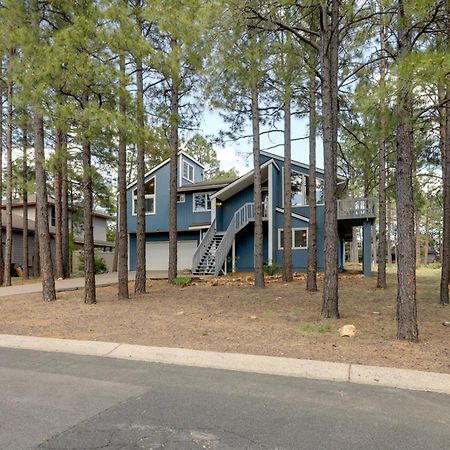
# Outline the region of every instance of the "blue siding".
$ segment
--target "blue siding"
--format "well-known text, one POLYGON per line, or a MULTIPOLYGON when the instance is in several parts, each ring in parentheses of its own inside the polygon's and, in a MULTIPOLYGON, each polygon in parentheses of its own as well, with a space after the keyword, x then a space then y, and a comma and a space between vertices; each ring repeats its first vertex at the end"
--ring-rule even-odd
POLYGON ((226 230, 236 211, 246 203, 254 201, 253 184, 242 191, 226 200, 222 202, 221 210, 222 222, 222 230, 226 230))
MULTIPOLYGON (((146 215, 146 232, 168 232, 169 226, 169 209, 170 191, 169 187, 170 173, 170 168, 168 162, 146 178, 146 180, 155 177, 155 214, 150 214, 146 215)), ((211 211, 193 213, 193 194, 189 192, 185 192, 185 203, 177 203, 177 229, 180 231, 188 230, 190 226, 194 226, 200 223, 210 223, 211 219, 211 211)), ((134 184, 127 192, 127 221, 129 233, 136 233, 137 217, 132 214, 132 194, 136 187, 134 184)), ((186 158, 189 163, 194 166, 195 178, 196 182, 203 180, 203 169, 191 160, 186 158)), ((180 160, 186 157, 181 155, 180 160)))

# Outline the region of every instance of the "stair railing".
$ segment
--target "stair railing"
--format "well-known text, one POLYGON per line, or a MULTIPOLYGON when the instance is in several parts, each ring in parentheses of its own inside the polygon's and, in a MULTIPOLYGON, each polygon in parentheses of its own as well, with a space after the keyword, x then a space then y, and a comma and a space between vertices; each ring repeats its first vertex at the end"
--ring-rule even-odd
POLYGON ((233 217, 216 251, 215 258, 214 271, 214 275, 217 276, 222 268, 224 264, 226 258, 230 249, 236 233, 236 216, 239 211, 239 209, 233 217))
POLYGON ((201 259, 211 244, 213 240, 216 230, 216 220, 214 219, 209 228, 203 239, 197 248, 193 256, 193 260, 192 265, 193 270, 196 270, 199 264, 201 259))

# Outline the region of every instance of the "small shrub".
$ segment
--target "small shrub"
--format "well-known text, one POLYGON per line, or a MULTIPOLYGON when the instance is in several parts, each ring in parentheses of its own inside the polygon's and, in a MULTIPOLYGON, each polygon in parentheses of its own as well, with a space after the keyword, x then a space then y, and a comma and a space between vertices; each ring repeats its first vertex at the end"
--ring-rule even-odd
POLYGON ((434 261, 430 262, 426 265, 421 266, 424 268, 433 269, 441 269, 442 265, 440 261, 434 261))
MULTIPOLYGON (((104 258, 100 257, 99 257, 94 254, 94 271, 95 275, 100 274, 107 273, 108 271, 104 258)), ((79 259, 79 263, 78 270, 82 273, 84 273, 84 255, 85 254, 81 253, 79 259)))
POLYGON ((172 283, 175 285, 180 286, 185 286, 189 284, 193 281, 193 277, 189 276, 184 276, 182 277, 178 277, 174 279, 172 283))
POLYGON ((322 334, 327 333, 332 331, 331 329, 331 325, 327 323, 326 323, 305 322, 300 325, 299 330, 300 332, 307 333, 315 333, 322 334))
POLYGON ((271 276, 275 274, 275 273, 279 271, 280 267, 281 266, 276 263, 271 263, 273 264, 264 264, 264 268, 263 266, 264 272, 265 274, 271 276))

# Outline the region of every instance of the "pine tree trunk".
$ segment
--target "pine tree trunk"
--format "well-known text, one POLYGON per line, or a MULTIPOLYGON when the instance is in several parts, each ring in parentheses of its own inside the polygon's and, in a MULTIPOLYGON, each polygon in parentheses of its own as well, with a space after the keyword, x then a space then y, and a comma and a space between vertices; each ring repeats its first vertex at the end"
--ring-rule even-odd
POLYGON ((116 204, 117 213, 116 222, 115 220, 116 231, 114 241, 113 261, 112 264, 112 272, 117 272, 118 270, 118 246, 119 238, 118 234, 119 226, 119 214, 118 209, 119 207, 118 202, 118 198, 116 204))
MULTIPOLYGON (((178 135, 179 117, 179 92, 178 79, 172 79, 171 94, 171 121, 170 144, 171 151, 170 162, 170 171, 169 226, 169 253, 168 276, 169 282, 173 282, 177 275, 177 205, 178 155, 179 139, 178 135)), ((172 43, 176 46, 176 41, 172 43)))
POLYGON ((69 227, 69 190, 68 171, 67 134, 65 134, 63 140, 62 176, 61 197, 61 201, 62 207, 61 214, 62 246, 62 250, 63 270, 64 278, 70 278, 70 263, 69 236, 70 232, 69 227))
POLYGON ((36 187, 36 223, 38 231, 39 255, 39 264, 42 277, 42 292, 44 301, 51 301, 56 300, 53 266, 50 243, 50 238, 48 216, 48 198, 46 182, 46 175, 44 167, 45 160, 44 141, 44 130, 43 119, 38 106, 34 106, 33 111, 33 127, 35 142, 35 165, 36 187))
POLYGON ((5 253, 4 276, 4 286, 11 286, 12 252, 12 196, 13 182, 12 159, 13 122, 13 93, 12 64, 14 54, 14 50, 9 51, 7 78, 7 99, 8 103, 7 116, 7 129, 6 144, 7 150, 6 197, 6 232, 5 253))
POLYGON ((390 233, 391 227, 391 203, 388 199, 387 204, 387 221, 386 228, 387 254, 387 260, 388 264, 392 264, 392 246, 391 231, 390 233))
MULTIPOLYGON (((137 193, 136 212, 137 216, 136 237, 136 266, 135 289, 135 293, 143 295, 146 291, 146 279, 145 230, 145 190, 144 181, 145 173, 145 144, 143 134, 138 138, 137 149, 137 193)), ((137 122, 138 128, 141 133, 144 129, 144 123, 143 84, 143 77, 142 58, 136 57, 136 81, 137 91, 136 95, 137 107, 137 122)))
MULTIPOLYGON (((118 189, 119 193, 118 198, 118 228, 116 232, 118 253, 118 299, 129 299, 128 278, 128 241, 127 218, 127 201, 126 158, 126 149, 125 130, 119 129, 118 168, 118 189)), ((119 94, 119 112, 123 118, 126 114, 125 81, 121 78, 125 76, 125 59, 121 54, 120 63, 121 80, 120 84, 121 90, 119 94)))
POLYGON ((420 266, 421 262, 420 253, 420 213, 417 209, 415 212, 415 240, 416 260, 416 267, 420 266))
POLYGON ((38 225, 37 216, 36 214, 35 221, 34 239, 33 246, 33 250, 32 271, 32 276, 35 277, 39 277, 40 275, 40 263, 39 242, 39 236, 38 225))
MULTIPOLYGON (((3 210, 2 206, 3 200, 3 109, 2 107, 0 117, 0 286, 3 285, 4 269, 3 244, 3 210)), ((0 105, 3 105, 4 94, 3 91, 3 83, 0 82, 0 105)), ((0 80, 4 79, 3 78, 3 61, 0 56, 0 80)))
MULTIPOLYGON (((387 288, 386 277, 386 159, 386 128, 385 107, 383 103, 380 108, 380 135, 378 152, 379 164, 379 184, 378 188, 379 200, 379 222, 378 245, 378 253, 377 258, 378 262, 377 281, 377 288, 387 288)), ((382 25, 380 33, 381 50, 383 58, 380 63, 380 85, 384 85, 386 69, 386 62, 384 58, 385 54, 385 37, 384 28, 382 25)))
POLYGON ((28 263, 29 259, 29 252, 28 221, 28 191, 27 187, 28 173, 28 156, 27 152, 28 148, 28 144, 27 131, 25 126, 22 131, 23 137, 23 148, 22 163, 23 189, 22 193, 23 201, 23 221, 22 248, 23 270, 23 279, 29 279, 29 267, 28 263))
MULTIPOLYGON (((265 288, 264 274, 263 245, 263 220, 262 222, 263 213, 261 179, 260 150, 260 128, 259 105, 259 91, 257 69, 255 62, 251 69, 250 80, 251 102, 252 130, 253 152, 254 174, 253 180, 254 182, 254 207, 255 211, 254 234, 254 266, 255 279, 254 284, 256 288, 265 288)), ((253 45, 258 45, 255 41, 255 36, 252 35, 253 45)))
POLYGON ((425 218, 425 225, 424 246, 424 264, 426 267, 428 263, 429 243, 429 207, 428 203, 426 207, 425 218))
MULTIPOLYGON (((87 138, 83 138, 82 145, 83 175, 83 197, 84 203, 83 207, 84 213, 84 265, 85 289, 84 302, 87 304, 96 304, 96 299, 95 273, 94 256, 94 248, 93 225, 92 213, 93 209, 91 161, 91 152, 90 143, 87 138)), ((89 100, 85 96, 84 105, 89 100)))
POLYGON ((331 0, 331 22, 328 17, 327 2, 322 2, 321 10, 320 56, 322 80, 321 88, 322 94, 324 162, 325 170, 325 186, 324 195, 325 209, 324 230, 325 234, 324 241, 324 279, 323 302, 321 314, 322 318, 339 318, 338 299, 338 285, 337 218, 337 108, 337 75, 338 27, 339 11, 338 0, 331 0))
POLYGON ((282 273, 283 281, 288 282, 293 281, 292 264, 292 198, 291 194, 292 190, 291 177, 292 172, 291 167, 291 90, 289 85, 287 85, 285 90, 284 107, 284 214, 283 237, 283 268, 282 273))
POLYGON ((56 142, 55 149, 55 163, 54 180, 55 202, 55 261, 56 277, 60 279, 64 278, 63 248, 62 235, 62 182, 63 178, 62 171, 62 163, 63 131, 57 127, 56 131, 55 142, 56 142))
MULTIPOLYGON (((450 263, 450 77, 447 73, 446 93, 445 100, 446 98, 445 108, 443 112, 443 119, 441 129, 441 135, 443 139, 443 144, 441 144, 441 148, 443 171, 443 234, 442 240, 443 244, 442 251, 442 263, 440 289, 440 304, 449 304, 450 263)), ((450 48, 450 6, 447 1, 447 9, 446 13, 447 19, 447 48, 450 48)))
POLYGON ((313 292, 317 291, 317 219, 316 196, 316 136, 317 132, 316 101, 316 77, 312 69, 309 78, 309 181, 309 193, 308 197, 309 213, 308 246, 308 262, 306 286, 307 291, 313 292))
MULTIPOLYGON (((412 122, 413 112, 411 87, 407 80, 403 80, 399 77, 398 83, 397 104, 396 113, 398 122, 397 131, 397 170, 396 174, 397 206, 398 249, 397 254, 398 277, 397 298, 397 338, 414 342, 418 340, 416 293, 416 258, 415 247, 411 244, 415 241, 413 187, 412 179, 414 154, 413 149, 413 133, 412 122)), ((409 55, 411 50, 410 20, 405 12, 403 0, 398 0, 399 19, 398 40, 398 56, 400 60, 409 55)))

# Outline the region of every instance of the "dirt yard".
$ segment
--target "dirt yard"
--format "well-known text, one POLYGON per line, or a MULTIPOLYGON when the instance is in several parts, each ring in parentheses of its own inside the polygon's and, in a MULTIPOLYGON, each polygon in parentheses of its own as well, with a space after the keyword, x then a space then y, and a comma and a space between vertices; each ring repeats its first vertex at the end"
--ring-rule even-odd
POLYGON ((39 294, 0 298, 0 333, 119 342, 148 345, 280 356, 397 367, 450 373, 450 327, 443 326, 443 321, 450 321, 450 308, 438 305, 439 270, 420 269, 418 273, 418 309, 420 341, 417 345, 395 340, 395 303, 396 293, 394 272, 389 274, 389 289, 381 290, 375 289, 376 277, 367 279, 358 274, 340 274, 340 320, 320 321, 321 293, 306 293, 304 276, 300 275, 293 283, 285 284, 278 278, 269 278, 266 290, 254 290, 249 274, 229 276, 213 281, 197 281, 185 287, 172 286, 161 280, 149 282, 147 295, 135 297, 128 301, 116 300, 117 286, 98 288, 98 304, 84 305, 82 291, 59 292, 57 302, 43 303, 39 294), (352 338, 339 337, 338 328, 345 324, 354 324, 358 334, 352 338))

